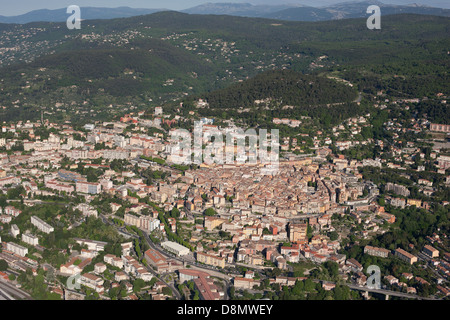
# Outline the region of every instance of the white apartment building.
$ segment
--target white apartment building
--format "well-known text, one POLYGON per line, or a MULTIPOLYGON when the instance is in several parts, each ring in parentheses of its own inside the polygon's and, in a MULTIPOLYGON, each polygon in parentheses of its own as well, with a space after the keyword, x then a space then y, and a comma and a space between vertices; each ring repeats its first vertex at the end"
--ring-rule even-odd
POLYGON ((11 206, 6 206, 4 210, 4 214, 14 216, 12 217, 17 217, 22 211, 11 206))
POLYGON ((114 255, 110 254, 106 254, 104 257, 104 262, 109 264, 115 267, 122 268, 123 268, 123 261, 121 258, 117 257, 114 255))
POLYGON ((109 243, 105 242, 86 239, 74 238, 75 241, 82 246, 87 244, 88 250, 97 251, 104 251, 105 246, 109 243))
POLYGON ((20 231, 17 225, 16 226, 15 224, 11 226, 11 234, 14 236, 12 237, 17 237, 20 233, 20 231))
POLYGON ((35 216, 32 216, 31 219, 31 223, 35 226, 41 231, 48 234, 54 231, 54 228, 39 218, 35 216))
POLYGON ((89 273, 86 273, 81 276, 80 281, 81 284, 95 290, 97 292, 103 292, 104 290, 103 286, 104 280, 101 278, 93 274, 89 273))
POLYGON ((28 249, 22 246, 15 243, 9 242, 8 242, 6 246, 6 249, 20 256, 25 257, 26 254, 28 254, 28 249))
POLYGON ((33 245, 33 246, 38 245, 38 241, 39 239, 38 237, 28 233, 24 234, 22 234, 22 241, 28 244, 33 245))
POLYGON ((175 242, 170 241, 166 241, 166 242, 161 243, 161 246, 168 251, 173 253, 178 256, 185 255, 189 254, 190 250, 186 247, 179 244, 175 242))

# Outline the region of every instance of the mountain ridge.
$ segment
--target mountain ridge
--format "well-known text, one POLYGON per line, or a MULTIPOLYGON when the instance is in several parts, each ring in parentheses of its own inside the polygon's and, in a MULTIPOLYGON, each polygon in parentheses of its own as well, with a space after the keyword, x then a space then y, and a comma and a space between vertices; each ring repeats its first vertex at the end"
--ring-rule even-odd
MULTIPOLYGON (((122 7, 113 8, 101 7, 80 7, 82 14, 82 19, 86 20, 105 19, 123 18, 154 13, 161 11, 167 11, 167 9, 156 9, 134 8, 124 6, 122 7)), ((4 16, 0 15, 0 23, 26 24, 32 22, 65 22, 70 15, 66 12, 67 8, 63 8, 59 9, 44 9, 34 10, 21 15, 13 16, 4 16)))
POLYGON ((209 92, 255 76, 261 72, 277 69, 289 69, 306 73, 334 73, 345 75, 345 79, 358 86, 360 91, 372 96, 381 90, 393 90, 397 96, 410 98, 432 96, 439 92, 448 93, 448 38, 450 18, 424 15, 404 15, 390 16, 383 19, 383 28, 375 32, 367 29, 365 19, 334 20, 321 22, 300 22, 212 15, 193 15, 172 11, 121 19, 86 21, 81 30, 68 30, 63 23, 35 23, 24 25, 0 25, 11 28, 8 33, 0 33, 0 42, 6 50, 0 59, 5 64, 0 73, 0 119, 5 120, 38 118, 41 111, 57 120, 78 119, 110 119, 125 110, 146 109, 167 103, 177 104, 180 98, 209 92), (13 50, 19 46, 22 50, 13 50))
MULTIPOLYGON (((387 15, 403 13, 436 15, 450 17, 450 9, 415 4, 405 5, 395 5, 385 4, 379 1, 357 1, 353 2, 346 2, 320 7, 301 5, 291 5, 287 4, 273 5, 254 5, 250 3, 205 3, 185 10, 153 9, 122 7, 113 8, 99 7, 81 7, 81 16, 83 20, 89 20, 123 18, 145 15, 165 11, 173 11, 190 14, 198 14, 227 15, 245 17, 266 18, 290 21, 322 21, 351 18, 360 18, 367 17, 366 8, 371 5, 377 5, 381 7, 382 15, 387 15)), ((66 13, 66 8, 52 10, 46 9, 34 10, 24 14, 15 16, 0 16, 0 23, 17 24, 24 24, 32 22, 65 22, 70 15, 66 13)))

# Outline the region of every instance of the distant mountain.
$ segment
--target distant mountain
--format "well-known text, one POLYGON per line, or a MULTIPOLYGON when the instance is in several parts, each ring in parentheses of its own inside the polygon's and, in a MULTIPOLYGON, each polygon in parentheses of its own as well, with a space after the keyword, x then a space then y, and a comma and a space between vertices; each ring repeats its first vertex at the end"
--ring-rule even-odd
MULTIPOLYGON (((207 3, 184 10, 179 12, 190 14, 197 14, 228 15, 246 17, 266 18, 291 21, 322 21, 352 18, 359 18, 368 17, 366 10, 371 5, 376 5, 380 6, 382 15, 386 15, 406 13, 415 14, 423 14, 450 17, 450 9, 437 8, 414 4, 408 5, 392 5, 386 4, 373 0, 374 1, 354 2, 348 2, 322 7, 315 7, 311 6, 283 4, 284 5, 255 5, 248 3, 207 3)), ((145 9, 125 7, 111 8, 89 7, 81 7, 81 18, 85 20, 123 18, 149 14, 157 12, 166 11, 166 9, 145 9)), ((45 9, 32 11, 22 15, 14 16, 0 16, 0 23, 6 23, 23 24, 31 22, 65 22, 70 15, 66 13, 66 8, 51 10, 45 9)))
POLYGON ((207 3, 181 11, 190 14, 204 14, 227 15, 250 17, 260 17, 280 20, 297 21, 322 21, 352 18, 361 18, 368 17, 367 8, 371 5, 378 5, 381 9, 382 15, 386 15, 406 13, 415 14, 425 14, 441 16, 450 16, 450 9, 435 8, 417 4, 405 5, 392 5, 373 0, 374 1, 350 2, 345 2, 324 7, 319 7, 300 5, 253 5, 249 3, 207 3))
MULTIPOLYGON (((291 100, 283 100, 283 104, 304 100, 295 96, 299 91, 292 90, 302 84, 277 82, 271 87, 271 78, 254 78, 261 72, 284 68, 303 73, 322 73, 333 72, 352 83, 360 92, 374 96, 378 91, 391 92, 400 97, 434 97, 438 91, 446 94, 449 90, 448 29, 449 18, 426 15, 405 14, 388 16, 383 19, 383 26, 381 32, 369 32, 365 26, 365 19, 335 20, 311 23, 228 16, 187 14, 171 11, 120 19, 98 20, 83 24, 82 30, 68 30, 63 23, 41 22, 19 26, 11 24, 0 24, 0 42, 2 47, 0 59, 6 65, 0 68, 0 121, 39 118, 42 111, 54 120, 90 121, 109 119, 124 112, 125 108, 147 108, 168 103, 178 106, 177 99, 213 92, 213 96, 206 95, 212 106, 236 101, 236 105, 259 98, 259 88, 264 88, 264 98, 288 92, 291 100), (215 91, 251 78, 255 79, 225 91, 215 91)), ((343 90, 341 86, 334 88, 328 80, 324 87, 319 83, 311 82, 312 86, 323 92, 323 96, 315 92, 304 101, 313 104, 329 103, 324 100, 343 90)), ((266 117, 271 124, 271 116, 289 118, 290 108, 281 112, 279 108, 266 117)), ((335 119, 334 115, 350 115, 346 104, 329 116, 335 119)), ((321 119, 324 112, 307 109, 309 116, 316 115, 321 119)), ((260 113, 252 113, 248 119, 257 122, 260 113)), ((223 111, 205 108, 202 112, 214 111, 214 116, 223 111)))
MULTIPOLYGON (((91 7, 81 7, 81 18, 86 20, 99 19, 106 19, 123 18, 141 15, 144 15, 167 10, 165 9, 148 9, 124 7, 113 8, 91 7)), ((22 15, 14 16, 0 16, 0 23, 6 23, 23 24, 31 22, 65 22, 70 15, 66 13, 67 8, 61 8, 63 9, 48 10, 50 9, 35 10, 22 15)))
POLYGON ((324 21, 337 19, 335 14, 332 10, 331 13, 328 9, 311 7, 299 7, 295 8, 291 8, 267 14, 262 17, 280 20, 297 21, 324 21))
POLYGON ((287 9, 292 8, 292 5, 253 5, 249 3, 206 3, 201 5, 181 11, 182 12, 190 14, 211 14, 230 15, 248 17, 259 17, 279 11, 287 9))
POLYGON ((262 17, 267 18, 294 21, 319 21, 343 19, 354 18, 361 18, 368 17, 367 8, 371 5, 377 5, 380 7, 382 16, 405 13, 412 14, 420 14, 441 16, 450 17, 450 9, 435 8, 416 4, 408 5, 391 5, 376 1, 370 1, 366 2, 346 2, 322 8, 308 7, 301 7, 285 9, 280 11, 267 14, 262 17))

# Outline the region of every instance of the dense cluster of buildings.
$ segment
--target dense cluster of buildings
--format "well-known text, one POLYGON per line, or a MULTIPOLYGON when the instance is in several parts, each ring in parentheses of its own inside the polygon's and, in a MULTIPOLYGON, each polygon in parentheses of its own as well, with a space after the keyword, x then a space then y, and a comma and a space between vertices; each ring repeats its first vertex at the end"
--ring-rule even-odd
MULTIPOLYGON (((223 270, 229 267, 244 266, 255 270, 276 267, 288 273, 291 264, 307 261, 316 264, 332 261, 338 263, 340 272, 363 284, 366 278, 361 263, 342 254, 341 240, 349 236, 350 228, 337 227, 331 217, 348 218, 361 228, 353 234, 364 240, 386 232, 386 224, 395 223, 396 217, 377 201, 381 187, 363 178, 359 171, 361 167, 391 167, 399 170, 399 165, 380 158, 356 160, 332 153, 330 147, 343 151, 356 145, 355 138, 368 123, 369 115, 350 119, 333 129, 333 139, 323 139, 322 131, 311 137, 300 134, 281 142, 280 148, 286 151, 301 150, 303 143, 310 140, 315 154, 301 155, 288 152, 281 157, 276 171, 260 174, 268 165, 261 163, 210 164, 202 163, 198 168, 181 170, 172 164, 173 141, 164 138, 159 124, 168 122, 161 108, 157 108, 152 119, 143 117, 144 113, 126 114, 120 121, 94 124, 85 127, 85 131, 76 131, 69 124, 59 125, 46 122, 45 127, 53 131, 43 140, 35 134, 37 124, 23 123, 4 128, 5 133, 20 131, 30 139, 2 139, 0 143, 10 154, 0 153, 0 188, 5 192, 12 187, 23 186, 24 206, 33 205, 37 198, 43 196, 81 197, 83 201, 72 207, 84 217, 98 217, 106 211, 110 219, 164 239, 159 249, 151 248, 142 253, 142 261, 137 260, 131 242, 123 244, 121 257, 106 253, 102 262, 95 264, 90 272, 83 272, 109 243, 84 239, 73 239, 83 248, 58 267, 60 273, 70 276, 81 274, 80 283, 100 294, 105 294, 105 280, 112 280, 118 285, 123 282, 132 295, 132 282, 138 278, 148 282, 153 278, 152 272, 167 274, 178 272, 180 283, 192 280, 202 299, 211 300, 221 299, 222 295, 208 273, 186 269, 182 259, 187 259, 206 270, 223 270), (168 231, 180 236, 189 243, 190 248, 174 241, 166 241, 168 231), (115 200, 100 208, 95 204, 104 194, 115 200), (143 177, 146 172, 164 174, 164 179, 143 177), (155 204, 166 213, 179 212, 162 220, 155 204), (23 152, 10 151, 17 143, 23 143, 23 152), (157 127, 157 133, 150 134, 147 129, 157 127), (206 209, 213 209, 214 215, 206 215, 206 209), (94 178, 85 172, 96 173, 94 178), (107 274, 113 274, 113 279, 109 279, 107 274), (330 233, 337 234, 333 240, 330 233)), ((40 237, 52 233, 62 222, 34 214, 30 215, 31 230, 23 229, 23 234, 13 220, 23 214, 23 206, 12 202, 0 209, 0 221, 16 240, 4 243, 2 255, 19 269, 36 262, 27 258, 30 250, 42 251, 40 237)), ((430 210, 430 202, 411 197, 411 187, 398 182, 382 185, 387 205, 398 208, 412 206, 430 210)), ((412 266, 421 260, 407 248, 385 249, 366 245, 363 254, 381 258, 394 257, 412 266)), ((235 288, 251 289, 262 283, 250 274, 233 278, 235 288)), ((430 156, 440 174, 450 167, 449 157, 433 150, 430 156)), ((437 187, 436 182, 421 178, 416 185, 423 194, 431 196, 437 187)), ((212 119, 204 118, 202 122, 207 135, 201 142, 209 146, 208 135, 219 128, 212 119)), ((274 118, 273 123, 297 128, 302 122, 298 120, 274 118)), ((428 244, 421 252, 431 259, 439 259, 440 251, 428 244)), ((279 276, 270 282, 291 285, 299 279, 279 276)), ((444 278, 448 277, 447 263, 440 262, 435 265, 444 278)), ((418 150, 409 145, 398 153, 411 155, 418 150)), ((445 132, 445 127, 432 125, 431 130, 445 132)), ((357 144, 375 143, 382 146, 384 142, 366 140, 357 144)), ((417 123, 417 130, 422 130, 423 123, 417 123)), ((325 284, 326 290, 332 290, 331 284, 325 284)), ((395 126, 387 125, 393 131, 395 126)))

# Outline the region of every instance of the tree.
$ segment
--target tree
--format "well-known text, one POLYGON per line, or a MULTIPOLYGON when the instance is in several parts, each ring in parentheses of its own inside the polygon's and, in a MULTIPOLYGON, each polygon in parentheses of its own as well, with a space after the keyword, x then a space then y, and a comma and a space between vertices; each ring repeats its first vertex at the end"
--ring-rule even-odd
POLYGON ((162 293, 168 296, 172 296, 172 290, 168 287, 163 287, 162 289, 162 293))
POLYGON ((385 199, 384 195, 383 195, 379 197, 378 200, 378 204, 381 206, 385 206, 385 199))
POLYGON ((329 236, 331 241, 334 241, 338 239, 339 235, 336 231, 331 231, 333 232, 330 232, 329 236))
POLYGON ((347 286, 339 285, 341 286, 336 286, 333 291, 334 291, 334 299, 337 300, 346 300, 350 299, 351 295, 351 293, 349 287, 347 286))
POLYGON ((305 280, 304 284, 304 288, 307 292, 311 292, 315 289, 315 285, 313 281, 309 278, 305 280))
POLYGON ((7 206, 7 197, 5 195, 1 194, 0 195, 0 207, 4 207, 7 206))
POLYGON ((233 286, 231 286, 229 290, 229 294, 231 299, 233 299, 235 294, 235 287, 233 286))
POLYGON ((141 290, 145 285, 145 281, 141 279, 136 279, 133 284, 133 291, 136 293, 140 292, 141 290))
POLYGON ((297 280, 293 288, 292 289, 292 294, 296 296, 300 296, 302 293, 304 289, 304 285, 303 281, 301 281, 297 280))
POLYGON ((339 272, 339 266, 336 262, 332 261, 326 261, 324 264, 324 266, 331 276, 334 277, 338 276, 339 272))
POLYGON ((205 216, 212 216, 217 215, 217 213, 213 208, 209 208, 205 210, 204 213, 205 216))
POLYGON ((175 207, 171 210, 170 215, 173 218, 178 218, 180 216, 180 212, 178 208, 175 207))
POLYGON ((194 300, 199 300, 199 292, 196 290, 195 289, 195 293, 193 299, 194 300))
POLYGON ((21 194, 26 191, 25 190, 22 186, 18 186, 20 187, 12 188, 8 189, 7 194, 7 198, 11 200, 12 199, 19 199, 21 194))
POLYGON ((5 260, 1 259, 0 262, 0 271, 6 271, 8 267, 8 264, 5 260))

